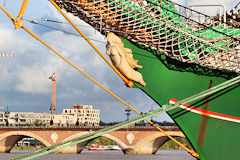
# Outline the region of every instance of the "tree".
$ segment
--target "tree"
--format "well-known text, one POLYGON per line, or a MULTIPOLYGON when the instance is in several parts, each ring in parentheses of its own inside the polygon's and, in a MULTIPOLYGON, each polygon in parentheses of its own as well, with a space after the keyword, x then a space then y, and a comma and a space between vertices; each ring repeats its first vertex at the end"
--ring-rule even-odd
POLYGON ((93 144, 101 143, 105 146, 108 146, 113 144, 113 141, 107 138, 103 137, 99 137, 95 139, 88 143, 87 146, 91 146, 93 144))
POLYGON ((35 121, 34 119, 33 125, 38 126, 43 126, 43 124, 42 120, 36 119, 35 121))

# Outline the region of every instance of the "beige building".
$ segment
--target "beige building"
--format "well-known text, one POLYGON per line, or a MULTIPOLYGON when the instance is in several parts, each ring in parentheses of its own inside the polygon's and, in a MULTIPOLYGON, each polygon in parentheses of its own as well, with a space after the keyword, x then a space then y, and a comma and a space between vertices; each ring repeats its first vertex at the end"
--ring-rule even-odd
POLYGON ((43 123, 50 123, 50 119, 51 115, 48 113, 44 113, 26 112, 0 112, 0 125, 6 125, 8 122, 8 125, 13 126, 24 126, 31 125, 37 122, 35 121, 37 120, 41 121, 43 123))
POLYGON ((28 126, 35 125, 39 126, 44 125, 50 125, 50 122, 52 119, 53 125, 65 126, 69 126, 69 125, 73 126, 80 125, 85 125, 98 126, 100 121, 100 111, 96 109, 95 108, 94 110, 92 105, 74 105, 72 109, 63 109, 63 112, 60 114, 51 115, 50 113, 45 113, 25 112, 0 112, 0 125, 3 126, 7 125, 12 126, 28 126))
POLYGON ((94 110, 92 105, 74 105, 72 109, 63 109, 63 110, 62 114, 56 115, 53 116, 53 122, 54 124, 69 125, 78 123, 80 125, 87 125, 98 126, 100 121, 100 110, 95 109, 94 110))

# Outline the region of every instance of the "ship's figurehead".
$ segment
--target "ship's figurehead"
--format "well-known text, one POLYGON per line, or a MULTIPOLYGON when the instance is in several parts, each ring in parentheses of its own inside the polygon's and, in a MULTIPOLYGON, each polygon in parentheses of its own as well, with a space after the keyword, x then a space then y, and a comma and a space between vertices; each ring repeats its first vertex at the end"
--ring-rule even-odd
POLYGON ((111 32, 110 31, 107 35, 108 44, 107 45, 107 53, 110 57, 111 60, 113 64, 125 77, 138 83, 144 86, 146 86, 146 84, 143 79, 142 74, 135 70, 133 69, 142 68, 142 66, 137 64, 139 60, 135 60, 133 59, 132 50, 127 48, 124 48, 124 45, 122 41, 118 36, 111 32))

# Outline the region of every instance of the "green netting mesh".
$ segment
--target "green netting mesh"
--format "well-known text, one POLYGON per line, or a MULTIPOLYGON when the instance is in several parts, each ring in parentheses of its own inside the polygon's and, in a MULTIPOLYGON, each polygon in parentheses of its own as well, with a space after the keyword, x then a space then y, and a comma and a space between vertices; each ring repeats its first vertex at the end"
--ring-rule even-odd
POLYGON ((104 34, 108 32, 114 32, 118 35, 138 43, 165 53, 168 56, 181 62, 194 63, 213 69, 226 70, 239 73, 240 69, 239 65, 240 61, 240 29, 234 27, 213 18, 167 0, 101 0, 55 0, 59 6, 63 8, 67 11, 82 19, 104 34))

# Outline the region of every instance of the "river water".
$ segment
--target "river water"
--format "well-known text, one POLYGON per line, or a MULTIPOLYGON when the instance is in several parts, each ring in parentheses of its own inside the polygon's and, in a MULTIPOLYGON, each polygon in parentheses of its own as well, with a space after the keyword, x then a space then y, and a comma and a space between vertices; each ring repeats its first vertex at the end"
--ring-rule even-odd
MULTIPOLYGON (((121 151, 84 151, 83 150, 81 154, 50 154, 42 156, 43 157, 36 158, 36 160, 197 160, 194 158, 189 154, 185 151, 174 150, 168 151, 162 150, 155 153, 157 154, 151 155, 126 155, 121 151)), ((29 152, 30 151, 13 151, 10 153, 1 153, 0 156, 0 160, 3 160, 21 154, 29 152)))

